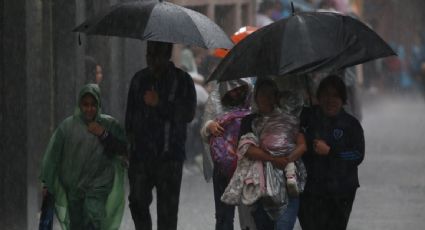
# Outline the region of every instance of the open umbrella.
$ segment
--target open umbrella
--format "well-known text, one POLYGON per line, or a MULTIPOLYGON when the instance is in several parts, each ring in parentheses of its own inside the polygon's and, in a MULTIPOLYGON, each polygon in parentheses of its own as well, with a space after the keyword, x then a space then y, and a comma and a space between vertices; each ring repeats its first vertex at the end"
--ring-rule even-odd
POLYGON ((260 76, 275 75, 279 76, 292 75, 299 75, 319 71, 331 72, 382 57, 395 55, 394 51, 372 30, 361 22, 351 17, 329 12, 302 12, 264 27, 252 33, 234 47, 218 66, 207 81, 216 80, 223 81, 252 76, 260 76))
POLYGON ((89 19, 74 29, 74 32, 82 32, 91 35, 99 35, 114 36, 147 40, 194 45, 205 48, 231 48, 233 44, 228 37, 218 25, 205 16, 195 11, 167 2, 161 1, 148 0, 144 1, 136 1, 121 3, 113 6, 107 11, 94 17, 89 19))

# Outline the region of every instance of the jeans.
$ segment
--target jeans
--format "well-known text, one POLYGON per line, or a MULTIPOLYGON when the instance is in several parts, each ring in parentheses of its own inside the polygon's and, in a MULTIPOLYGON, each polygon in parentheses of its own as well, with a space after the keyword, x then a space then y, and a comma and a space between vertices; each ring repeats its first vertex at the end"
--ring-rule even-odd
POLYGON ((287 208, 285 209, 276 221, 276 223, 275 230, 292 230, 294 227, 298 213, 299 207, 299 198, 293 197, 289 197, 288 204, 287 208))

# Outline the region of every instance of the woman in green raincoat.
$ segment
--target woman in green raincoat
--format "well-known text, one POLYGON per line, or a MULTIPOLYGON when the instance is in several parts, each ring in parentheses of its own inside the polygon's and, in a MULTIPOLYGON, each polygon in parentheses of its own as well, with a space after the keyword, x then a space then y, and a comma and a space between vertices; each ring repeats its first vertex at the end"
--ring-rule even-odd
POLYGON ((126 144, 125 133, 117 121, 110 116, 101 113, 100 89, 95 83, 84 86, 79 95, 78 104, 74 114, 63 121, 56 130, 51 138, 42 163, 40 178, 49 192, 54 195, 56 215, 63 229, 77 230, 94 229, 108 230, 119 229, 124 208, 124 168, 121 163, 126 154, 126 144))

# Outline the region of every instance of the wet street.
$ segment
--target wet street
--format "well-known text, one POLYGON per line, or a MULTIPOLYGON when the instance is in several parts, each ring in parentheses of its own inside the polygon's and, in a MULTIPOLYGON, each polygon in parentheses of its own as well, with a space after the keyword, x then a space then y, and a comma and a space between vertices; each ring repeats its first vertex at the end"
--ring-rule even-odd
POLYGON ((412 230, 423 229, 423 221, 425 217, 425 172, 425 105, 423 97, 417 96, 403 98, 395 97, 373 99, 364 104, 364 118, 362 123, 365 130, 366 146, 366 156, 365 160, 359 169, 361 187, 358 191, 348 229, 356 230, 365 229, 385 229, 390 230, 407 229, 412 230))

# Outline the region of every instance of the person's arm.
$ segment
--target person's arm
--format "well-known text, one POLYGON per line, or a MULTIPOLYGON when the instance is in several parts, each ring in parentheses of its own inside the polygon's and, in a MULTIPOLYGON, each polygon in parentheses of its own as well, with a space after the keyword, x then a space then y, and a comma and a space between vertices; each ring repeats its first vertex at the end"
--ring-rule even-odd
POLYGON ((282 170, 284 170, 289 161, 288 157, 280 156, 281 157, 275 156, 273 156, 267 152, 260 148, 253 145, 250 145, 247 150, 245 154, 245 156, 252 160, 262 161, 263 162, 270 162, 276 167, 282 170))
POLYGON ((127 146, 126 142, 119 139, 112 134, 112 133, 105 130, 105 132, 99 137, 104 147, 104 151, 106 155, 111 156, 115 154, 121 155, 127 157, 127 146))
POLYGON ((250 145, 247 150, 245 154, 245 156, 252 160, 255 160, 267 162, 267 161, 272 162, 274 158, 273 156, 262 149, 253 145, 250 145))
MULTIPOLYGON (((253 145, 250 145, 247 150, 244 156, 246 156, 251 159, 254 160, 267 161, 271 161, 272 156, 260 148, 253 145)), ((251 125, 253 120, 255 116, 253 113, 242 118, 239 132, 239 136, 238 140, 240 141, 242 137, 243 136, 249 133, 253 133, 251 125)))
POLYGON ((307 148, 306 142, 305 139, 304 134, 300 133, 297 134, 296 147, 291 153, 288 157, 289 162, 293 162, 297 160, 306 152, 307 148))
POLYGON ((349 131, 348 144, 345 146, 330 146, 330 155, 334 156, 344 161, 349 164, 355 165, 359 165, 363 161, 365 152, 365 146, 364 133, 360 123, 356 120, 352 125, 349 131))
POLYGON ((201 134, 205 140, 212 135, 214 136, 218 136, 223 135, 224 131, 224 129, 218 122, 211 120, 209 121, 207 121, 204 126, 201 130, 201 134))
POLYGON ((130 85, 127 100, 127 104, 125 118, 125 127, 126 133, 129 139, 131 144, 134 144, 133 135, 134 137, 133 127, 134 129, 134 120, 136 104, 137 90, 137 84, 138 80, 136 76, 138 75, 136 74, 132 79, 130 85))
MULTIPOLYGON (((289 162, 287 157, 275 157, 270 154, 262 149, 253 145, 250 145, 247 150, 244 156, 245 156, 252 160, 256 160, 266 162, 270 162, 278 168, 283 170, 289 162)), ((253 119, 255 118, 255 114, 251 114, 249 115, 244 117, 241 121, 241 123, 239 135, 239 139, 240 141, 241 137, 249 133, 253 133, 251 125, 253 119)))
POLYGON ((348 141, 343 146, 339 145, 332 145, 327 143, 323 140, 319 139, 314 140, 314 148, 316 153, 320 155, 329 155, 330 157, 334 157, 344 161, 349 164, 355 165, 359 165, 363 161, 365 148, 363 129, 357 120, 353 124, 349 125, 349 128, 344 135, 349 135, 344 138, 348 141))
POLYGON ((206 121, 204 125, 202 127, 200 131, 201 136, 204 141, 208 141, 208 137, 209 138, 211 134, 208 129, 208 126, 213 122, 214 122, 213 120, 210 120, 206 121))
POLYGON ((211 134, 211 130, 210 126, 214 121, 217 116, 217 115, 221 108, 221 104, 219 98, 217 86, 216 86, 214 90, 210 93, 206 102, 204 108, 202 116, 202 127, 200 131, 201 136, 204 141, 207 142, 211 134))
POLYGON ((104 153, 108 156, 112 156, 116 154, 124 156, 127 156, 127 144, 125 138, 124 132, 120 126, 119 126, 118 122, 114 120, 110 126, 111 130, 106 129, 100 124, 96 122, 92 122, 88 124, 88 131, 92 133, 93 135, 97 136, 104 147, 104 153), (118 138, 116 135, 120 136, 122 138, 118 138))
POLYGON ((174 101, 171 102, 163 98, 159 98, 158 105, 158 110, 161 117, 167 120, 171 120, 177 122, 182 122, 187 123, 191 122, 194 117, 196 108, 196 93, 193 81, 190 76, 186 73, 184 73, 184 76, 175 80, 182 81, 178 83, 179 86, 176 92, 174 101))

